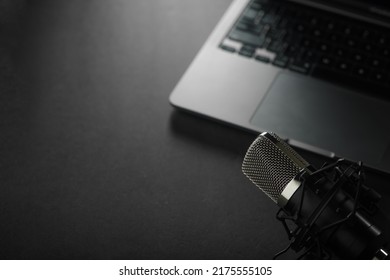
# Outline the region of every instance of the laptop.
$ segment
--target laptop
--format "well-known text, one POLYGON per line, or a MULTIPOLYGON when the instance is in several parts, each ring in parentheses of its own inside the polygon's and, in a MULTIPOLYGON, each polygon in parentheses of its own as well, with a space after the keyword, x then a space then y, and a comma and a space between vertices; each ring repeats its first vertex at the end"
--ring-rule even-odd
POLYGON ((353 161, 362 161, 366 166, 390 174, 390 2, 385 0, 333 0, 329 1, 311 0, 234 0, 170 95, 170 103, 178 108, 257 133, 271 131, 276 133, 291 145, 333 158, 343 158, 353 161))

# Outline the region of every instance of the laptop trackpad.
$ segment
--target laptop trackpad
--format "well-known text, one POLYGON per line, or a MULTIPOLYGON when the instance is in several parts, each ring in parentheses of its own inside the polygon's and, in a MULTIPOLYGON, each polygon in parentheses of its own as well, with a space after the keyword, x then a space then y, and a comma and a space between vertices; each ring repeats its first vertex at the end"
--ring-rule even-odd
POLYGON ((260 104, 250 122, 264 131, 272 131, 285 137, 333 152, 338 156, 356 161, 361 160, 366 164, 377 168, 384 167, 383 157, 388 148, 390 127, 389 123, 390 115, 390 103, 346 90, 314 79, 282 73, 275 80, 265 97, 260 104))

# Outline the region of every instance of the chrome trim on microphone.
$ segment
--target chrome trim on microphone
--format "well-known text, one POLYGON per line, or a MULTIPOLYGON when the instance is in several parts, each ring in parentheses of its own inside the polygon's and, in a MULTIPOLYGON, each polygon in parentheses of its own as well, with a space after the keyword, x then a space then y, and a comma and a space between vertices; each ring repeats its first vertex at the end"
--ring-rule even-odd
POLYGON ((279 206, 282 208, 284 208, 287 204, 291 198, 301 185, 301 182, 298 180, 294 178, 288 183, 280 195, 277 202, 278 206, 279 206))

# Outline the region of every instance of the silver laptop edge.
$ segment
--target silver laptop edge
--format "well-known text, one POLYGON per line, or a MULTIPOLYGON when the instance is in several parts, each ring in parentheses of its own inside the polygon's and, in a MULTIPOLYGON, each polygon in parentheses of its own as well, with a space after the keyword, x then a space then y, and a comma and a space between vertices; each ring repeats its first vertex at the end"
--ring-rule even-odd
MULTIPOLYGON (((234 0, 228 9, 204 44, 201 49, 172 92, 169 101, 175 107, 241 128, 257 133, 267 130, 250 122, 260 104, 264 98, 276 77, 282 73, 290 71, 278 68, 270 64, 262 64, 253 59, 247 58, 221 50, 218 46, 225 40, 226 36, 250 0, 234 0)), ((313 146, 295 139, 280 135, 283 138, 287 139, 292 145, 329 157, 343 156, 331 151, 313 146)), ((330 8, 308 1, 298 0, 293 2, 305 3, 326 9, 330 8)), ((228 40, 227 45, 236 43, 228 40)), ((365 18, 364 19, 372 22, 376 20, 365 18)), ((381 170, 389 173, 390 170, 381 170)), ((375 166, 377 170, 381 169, 375 166)))

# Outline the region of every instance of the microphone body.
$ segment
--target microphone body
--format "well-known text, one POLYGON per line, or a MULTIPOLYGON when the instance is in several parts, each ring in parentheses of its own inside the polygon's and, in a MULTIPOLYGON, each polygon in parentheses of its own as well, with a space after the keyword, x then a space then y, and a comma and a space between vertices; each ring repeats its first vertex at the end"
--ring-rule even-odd
POLYGON ((288 234, 290 241, 289 249, 299 252, 303 251, 303 256, 311 258, 322 258, 329 257, 345 259, 358 259, 385 258, 377 255, 383 252, 387 257, 386 252, 381 250, 385 243, 383 232, 368 219, 374 212, 375 204, 381 196, 361 183, 361 166, 357 164, 345 166, 341 164, 329 165, 317 171, 285 142, 274 134, 265 132, 260 135, 250 147, 244 159, 242 167, 244 174, 280 207, 277 217, 283 224, 288 234), (294 229, 288 226, 292 222, 294 229))

